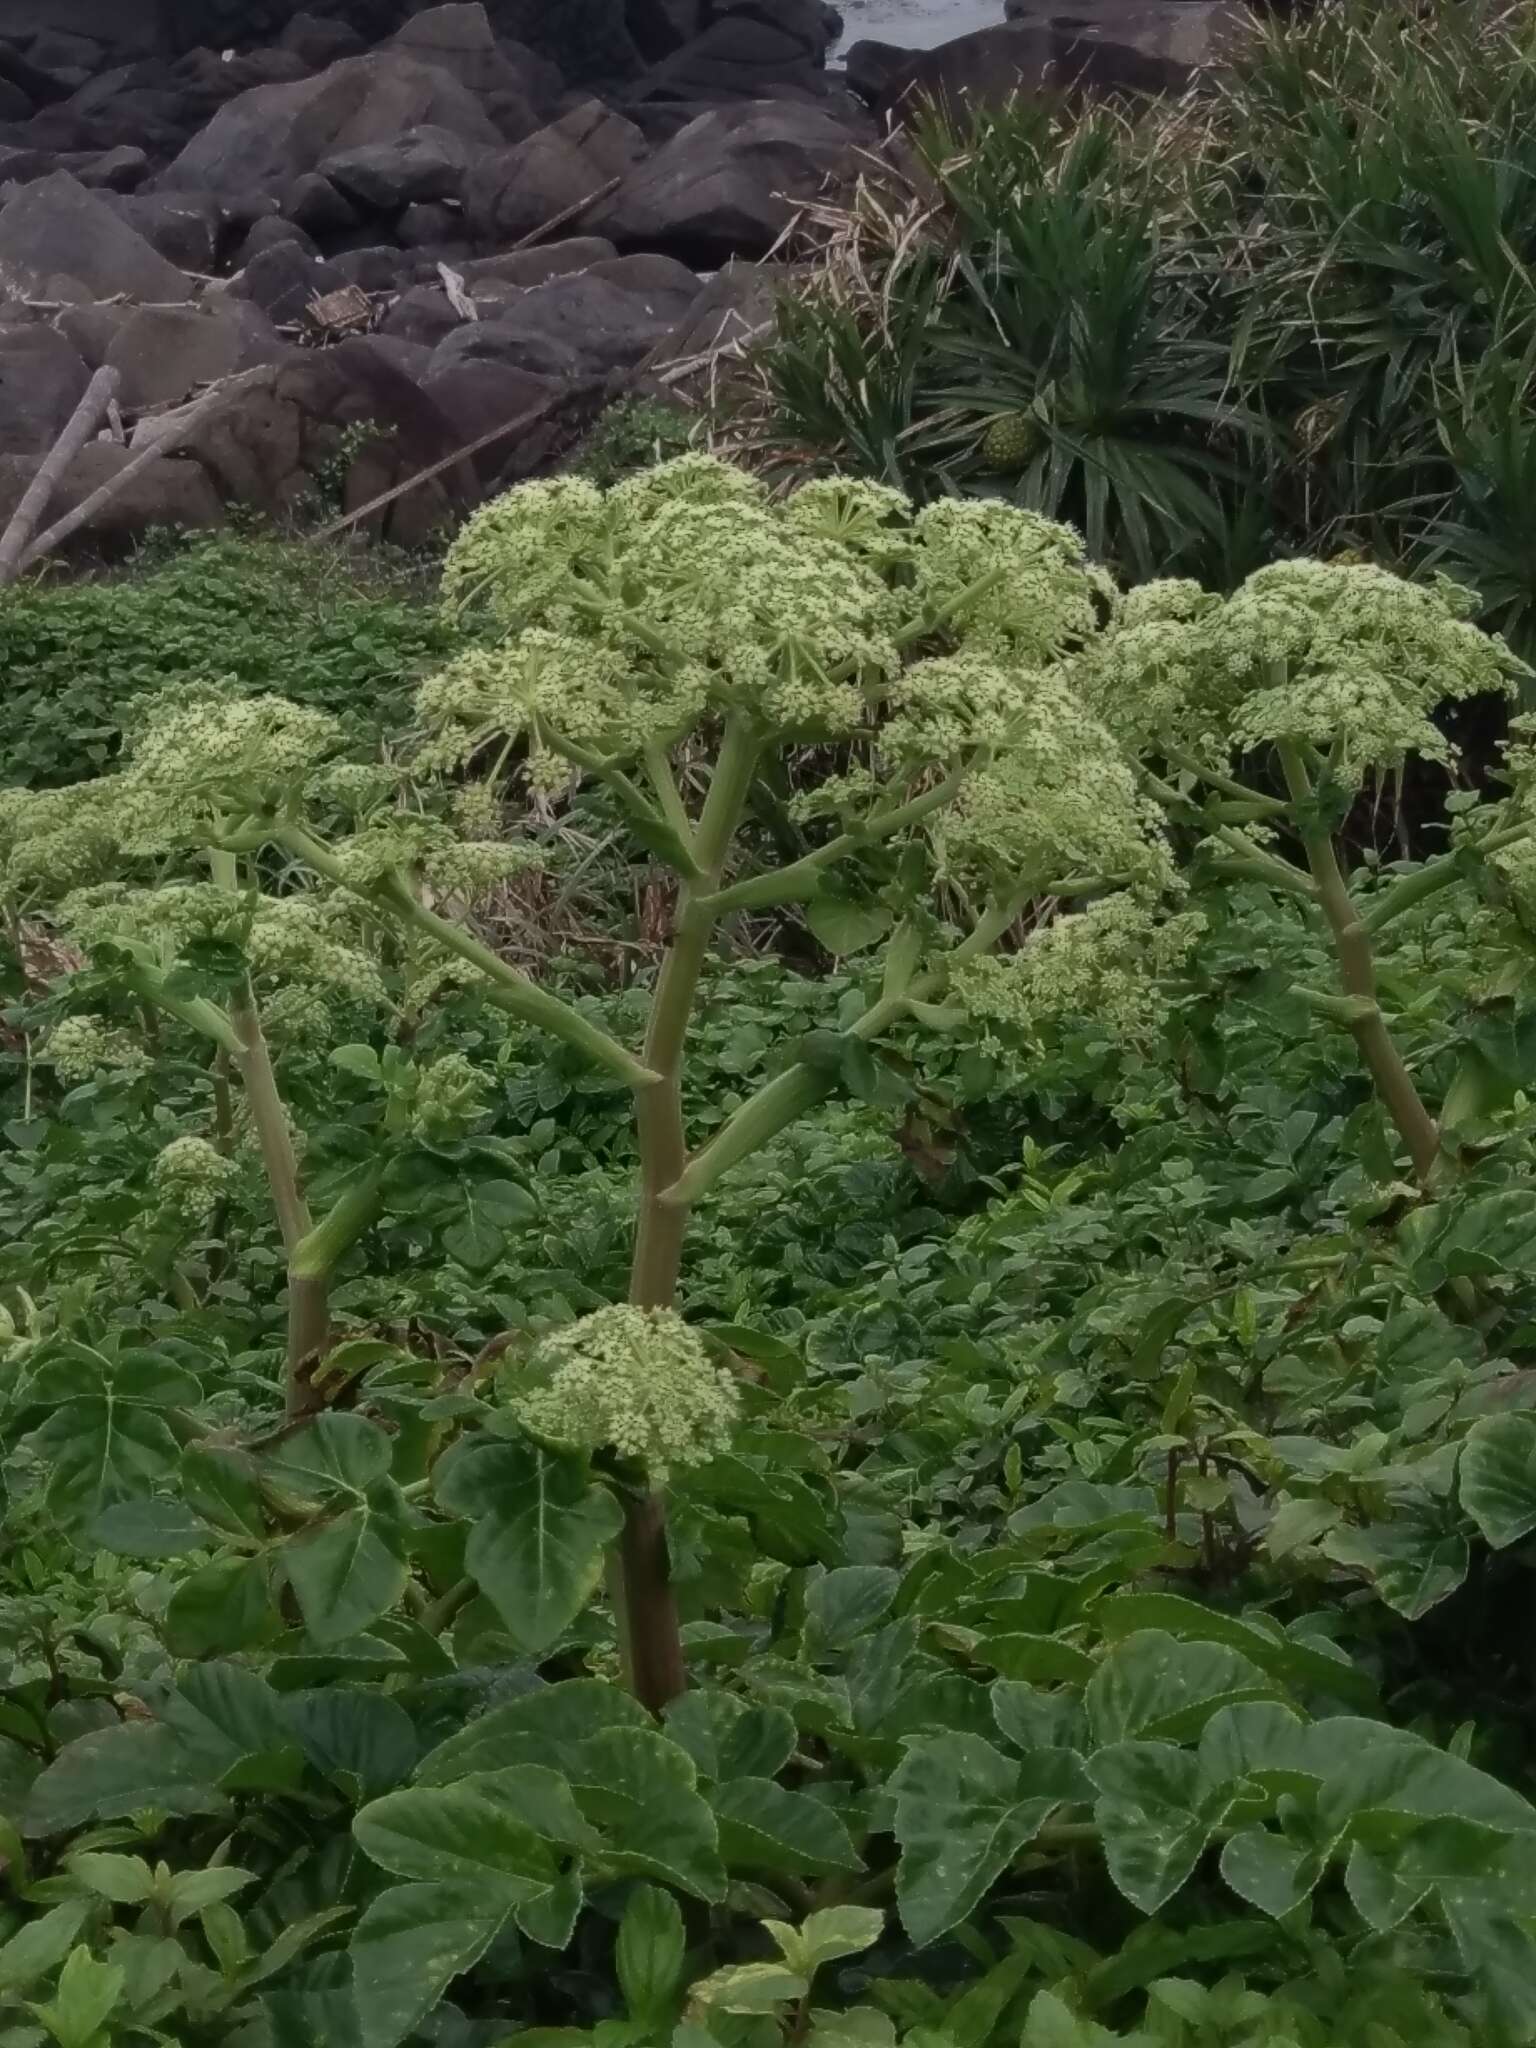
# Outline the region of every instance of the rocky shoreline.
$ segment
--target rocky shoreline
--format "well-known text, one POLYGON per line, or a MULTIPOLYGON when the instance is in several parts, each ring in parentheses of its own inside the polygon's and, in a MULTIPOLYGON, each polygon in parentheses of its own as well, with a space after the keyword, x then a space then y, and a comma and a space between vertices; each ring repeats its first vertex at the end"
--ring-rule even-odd
POLYGON ((467 0, 409 11, 384 0, 311 13, 243 5, 232 12, 271 29, 271 41, 197 42, 231 13, 216 0, 166 5, 150 20, 96 0, 0 0, 0 173, 0 521, 9 515, 100 369, 114 372, 110 420, 65 470, 55 500, 65 512, 133 466, 133 475, 82 527, 78 542, 94 546, 159 525, 214 526, 237 504, 281 516, 339 462, 342 505, 355 512, 427 468, 439 473, 382 507, 370 524, 409 545, 478 494, 539 471, 626 385, 735 346, 763 322, 780 274, 772 254, 802 203, 869 170, 892 120, 916 92, 973 98, 1043 85, 1175 89, 1216 58, 1235 15, 1224 0, 1089 0, 1071 15, 1012 0, 1010 23, 922 53, 856 44, 845 73, 827 65, 842 22, 823 0, 574 0, 555 10, 523 0, 467 0))

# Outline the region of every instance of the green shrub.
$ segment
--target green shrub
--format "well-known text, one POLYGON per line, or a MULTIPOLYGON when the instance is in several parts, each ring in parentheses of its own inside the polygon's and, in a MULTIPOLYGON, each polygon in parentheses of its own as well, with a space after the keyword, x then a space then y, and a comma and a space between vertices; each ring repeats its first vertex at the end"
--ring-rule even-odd
POLYGON ((777 464, 843 466, 923 495, 953 491, 1005 498, 1073 521, 1098 557, 1132 580, 1175 572, 1230 586, 1274 554, 1363 552, 1399 568, 1442 564, 1486 590, 1489 618, 1527 651, 1536 622, 1527 473, 1536 284, 1536 59, 1519 18, 1487 5, 1450 9, 1341 1, 1266 29, 1217 93, 1201 103, 1080 114, 1025 100, 959 128, 932 114, 915 132, 924 172, 905 196, 866 190, 835 222, 831 238, 759 353, 755 394, 735 429, 777 464))
POLYGON ((308 545, 275 539, 219 537, 179 544, 149 572, 97 580, 32 582, 15 588, 0 603, 0 666, 7 678, 8 713, 0 746, 0 782, 35 786, 63 784, 98 771, 115 761, 124 724, 137 701, 181 681, 216 678, 239 694, 280 693, 374 730, 396 715, 421 672, 446 652, 452 637, 428 605, 415 601, 404 581, 372 564, 361 577, 354 563, 308 545))

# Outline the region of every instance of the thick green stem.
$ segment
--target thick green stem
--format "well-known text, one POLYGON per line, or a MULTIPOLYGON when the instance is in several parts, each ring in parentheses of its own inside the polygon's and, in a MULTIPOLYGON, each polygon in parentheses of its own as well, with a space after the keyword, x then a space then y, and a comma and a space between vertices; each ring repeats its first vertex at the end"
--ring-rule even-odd
POLYGON ((257 1137, 286 1253, 291 1257, 312 1226, 304 1196, 290 1123, 280 1094, 252 992, 248 982, 237 995, 230 1011, 240 1047, 234 1055, 257 1137))
POLYGON ((397 875, 374 887, 354 885, 325 845, 294 821, 273 821, 272 838, 338 887, 359 896, 478 969, 488 984, 486 992, 498 1006, 564 1040, 635 1089, 655 1080, 655 1074, 616 1040, 571 1005, 538 986, 457 925, 424 908, 403 877, 397 875))
MULTIPOLYGON (((802 1062, 775 1077, 755 1092, 693 1157, 664 1198, 668 1205, 687 1210, 733 1168, 826 1097, 838 1083, 832 1063, 811 1066, 802 1062)), ((1030 885, 988 906, 971 933, 931 970, 909 981, 901 992, 882 996, 843 1035, 852 1040, 873 1039, 905 1015, 910 1007, 940 994, 952 967, 993 948, 1036 895, 1057 893, 1030 885)))
POLYGON ((924 793, 841 834, 801 858, 777 870, 745 880, 708 898, 708 907, 716 914, 804 900, 814 892, 825 869, 867 846, 875 844, 915 824, 952 802, 965 777, 959 770, 924 793))
MULTIPOLYGON (((704 807, 692 838, 699 879, 681 884, 672 940, 653 999, 643 1059, 653 1078, 635 1090, 636 1125, 641 1167, 641 1184, 629 1299, 640 1308, 669 1308, 675 1301, 689 1207, 667 1199, 688 1167, 682 1096, 683 1053, 698 986, 716 920, 708 898, 716 890, 750 791, 760 745, 743 720, 728 721, 704 807)), ((629 1684, 642 1703, 657 1713, 685 1687, 686 1679, 679 1619, 668 1567, 664 1504, 659 1493, 629 1499, 618 1552, 617 1618, 629 1684)))
MULTIPOLYGON (((1215 825, 1210 836, 1229 849, 1235 860, 1242 864, 1239 871, 1243 878, 1255 880, 1313 902, 1317 893, 1315 881, 1307 872, 1288 860, 1267 850, 1233 826, 1215 825)), ((1191 798, 1149 771, 1144 771, 1144 780, 1151 793, 1165 804, 1192 811, 1206 823, 1199 805, 1191 798)))
POLYGON ((1293 744, 1282 742, 1278 751, 1297 816, 1296 821, 1316 889, 1318 905, 1330 931, 1345 995, 1356 1000, 1357 1011, 1347 1023, 1382 1103, 1404 1141, 1419 1180, 1427 1182, 1441 1156, 1440 1131, 1420 1096, 1379 1007, 1372 939, 1349 892, 1331 834, 1313 819, 1313 787, 1302 754, 1293 744))
MULTIPOLYGON (((1465 857, 1459 850, 1438 857, 1399 880, 1361 912, 1361 923, 1373 938, 1389 924, 1450 886, 1466 872, 1465 857)), ((1522 822, 1491 835, 1468 850, 1482 857, 1505 849, 1530 835, 1531 824, 1522 822)))
POLYGON ((382 1167, 369 1172, 335 1202, 320 1223, 309 1230, 290 1251, 288 1271, 288 1316, 286 1406, 290 1418, 314 1412, 323 1405, 323 1391, 316 1385, 315 1368, 329 1350, 331 1325, 330 1298, 332 1278, 342 1257, 379 1216, 382 1167))

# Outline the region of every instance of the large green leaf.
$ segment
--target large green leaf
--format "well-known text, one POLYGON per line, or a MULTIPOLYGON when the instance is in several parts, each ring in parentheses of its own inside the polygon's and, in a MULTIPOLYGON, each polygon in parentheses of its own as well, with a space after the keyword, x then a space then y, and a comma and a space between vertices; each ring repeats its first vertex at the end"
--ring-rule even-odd
POLYGON ((329 1410, 313 1419, 263 1457, 264 1470, 274 1481, 306 1499, 327 1500, 346 1495, 361 1496, 390 1470, 392 1455, 390 1436, 361 1416, 329 1410))
POLYGON ((334 1686, 320 1691, 292 1695, 287 1702, 287 1717, 310 1763, 355 1801, 377 1797, 405 1783, 417 1761, 418 1741, 411 1719, 397 1702, 379 1693, 334 1686))
POLYGON ((1247 1619, 1181 1595, 1159 1591, 1106 1594, 1094 1604, 1093 1616, 1108 1638, 1115 1639, 1144 1630, 1161 1630, 1184 1641, 1216 1643, 1236 1651, 1273 1679, 1309 1691, 1319 1691, 1363 1707, 1374 1705, 1378 1690, 1371 1678, 1331 1645, 1287 1634, 1267 1620, 1247 1619))
POLYGON ((685 1969, 687 1939, 681 1910, 672 1894, 654 1885, 640 1884, 632 1889, 621 1921, 615 1951, 616 1972, 631 2020, 650 2028, 661 2028, 673 2019, 685 1969))
POLYGON ((1156 1628, 1131 1634, 1112 1648, 1089 1681, 1084 1697, 1094 1742, 1101 1745, 1139 1736, 1149 1741, 1193 1740, 1213 1713, 1235 1702, 1273 1696, 1278 1688, 1249 1658, 1218 1643, 1183 1640, 1156 1628))
POLYGON ((899 1584, 899 1574, 888 1566, 845 1566, 825 1573, 807 1588, 805 1603, 807 1626, 816 1642, 829 1648, 843 1648, 876 1625, 890 1608, 899 1584))
POLYGON ((159 1408, 119 1399, 110 1389, 58 1407, 27 1441, 32 1452, 48 1475, 45 1498, 48 1513, 68 1527, 92 1522, 113 1504, 151 1493, 174 1476, 180 1457, 180 1444, 159 1408))
POLYGON ((42 1837, 63 1833, 94 1819, 114 1819, 152 1808, 171 1814, 218 1813, 226 1804, 209 1772, 191 1758, 173 1730, 153 1723, 134 1722, 94 1731, 67 1745, 36 1780, 21 1818, 26 1834, 42 1837))
POLYGON ((562 1769, 578 1744, 607 1729, 633 1729, 651 1732, 655 1727, 644 1707, 624 1688, 601 1679, 581 1678, 542 1687, 488 1711, 428 1754, 416 1775, 422 1785, 449 1784, 477 1772, 497 1770, 509 1764, 527 1762, 562 1769))
POLYGON ((355 2001, 365 2048, 396 2048, 436 2008, 451 1982, 480 1959, 507 1922, 510 1907, 498 1894, 470 1880, 408 1883, 385 1891, 369 1905, 352 1934, 350 1945, 355 2001))
POLYGON ((889 1789, 895 1801, 894 1831, 901 1848, 896 1895, 902 1919, 914 1943, 925 1945, 967 1918, 1072 1789, 1064 1771, 1062 1790, 1039 1782, 1027 1766, 976 1735, 950 1734, 913 1744, 892 1777, 889 1789))
POLYGON ((786 1789, 765 1778, 738 1777, 721 1786, 712 1801, 719 1832, 720 1851, 729 1870, 821 1875, 862 1867, 843 1823, 827 1805, 802 1793, 786 1789))
POLYGON ((1466 1535, 1451 1519, 1448 1507, 1425 1496, 1396 1502, 1392 1518, 1365 1526, 1339 1525, 1324 1538, 1320 1548, 1337 1563, 1356 1569, 1367 1576, 1386 1605, 1409 1620, 1419 1619, 1455 1591, 1464 1582, 1471 1557, 1466 1535))
POLYGON ((393 1512, 381 1512, 370 1496, 329 1520, 305 1528, 282 1548, 281 1561, 310 1638, 321 1647, 343 1643, 394 1607, 403 1593, 408 1576, 399 1524, 393 1512))
POLYGON ((666 1710, 667 1732, 688 1751, 703 1778, 719 1782, 739 1777, 775 1777, 794 1753, 797 1737, 793 1718, 783 1708, 752 1703, 716 1687, 695 1687, 675 1700, 666 1710))
POLYGON ((1109 1746, 1089 1758, 1086 1770, 1101 1794, 1094 1809, 1110 1873, 1119 1889, 1146 1914, 1156 1913, 1182 1886, 1236 1798, 1236 1787, 1210 1784, 1196 1755, 1163 1742, 1133 1739, 1109 1746))
POLYGON ((1488 1542, 1496 1548, 1505 1548, 1536 1529, 1536 1415, 1520 1411, 1486 1418, 1475 1424, 1465 1440, 1460 1456, 1459 1481, 1461 1503, 1488 1542))
POLYGON ((589 1601, 601 1577, 606 1549, 622 1528, 622 1509, 608 1488, 592 1480, 582 1459, 559 1455, 527 1442, 487 1445, 447 1462, 436 1483, 437 1500, 450 1512, 474 1520, 466 1550, 466 1567, 496 1608, 517 1645, 533 1656, 548 1649, 589 1601))
POLYGON ((724 1896, 726 1880, 714 1814, 696 1788, 694 1762, 683 1748, 650 1729, 613 1727, 587 1738, 566 1755, 564 1766, 584 1816, 600 1829, 605 1839, 604 1863, 635 1875, 658 1878, 711 1903, 724 1896))
POLYGON ((362 1808, 353 1819, 355 1837, 367 1855, 383 1869, 400 1878, 479 1885, 483 1894, 503 1900, 507 1909, 548 1887, 559 1873, 549 1846, 504 1804, 466 1786, 445 1788, 413 1788, 390 1793, 362 1808))

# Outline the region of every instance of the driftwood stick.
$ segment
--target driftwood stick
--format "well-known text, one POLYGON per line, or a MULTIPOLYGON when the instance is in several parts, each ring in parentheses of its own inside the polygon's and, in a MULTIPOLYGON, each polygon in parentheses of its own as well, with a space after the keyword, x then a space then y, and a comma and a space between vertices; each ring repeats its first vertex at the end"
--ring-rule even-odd
POLYGON ((25 570, 74 534, 157 458, 166 455, 184 442, 221 397, 223 387, 214 384, 199 402, 189 407, 151 444, 130 460, 128 464, 36 539, 25 553, 21 566, 25 570))
POLYGON ((13 584, 22 573, 24 555, 30 563, 29 544, 65 473, 113 408, 120 378, 117 370, 103 367, 95 373, 74 412, 28 486, 0 539, 0 587, 13 584))
POLYGON ((546 415, 551 402, 547 399, 505 421, 454 452, 419 471, 310 535, 309 540, 317 543, 333 539, 376 512, 405 496, 520 428, 531 425, 546 415))
POLYGON ((511 244, 505 253, 515 253, 536 245, 553 232, 579 218, 594 206, 614 193, 623 181, 621 177, 615 177, 574 204, 565 208, 511 244))

